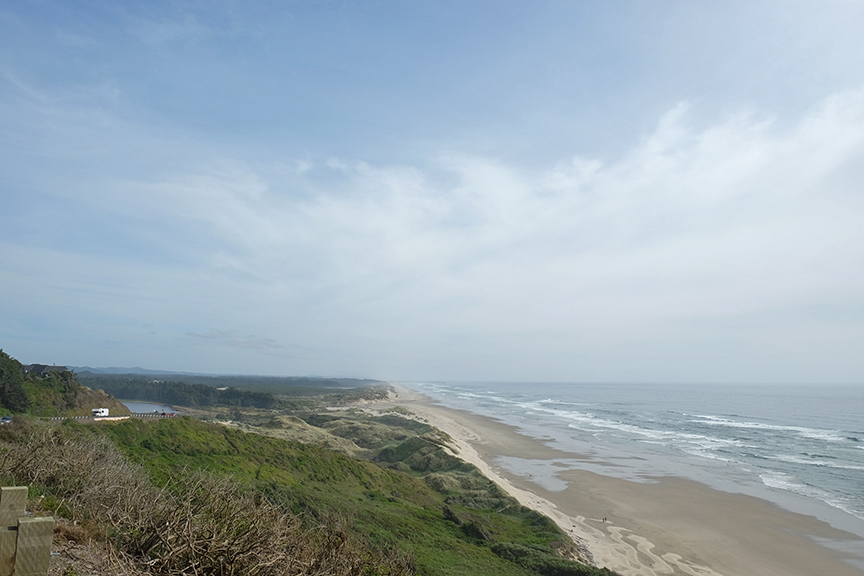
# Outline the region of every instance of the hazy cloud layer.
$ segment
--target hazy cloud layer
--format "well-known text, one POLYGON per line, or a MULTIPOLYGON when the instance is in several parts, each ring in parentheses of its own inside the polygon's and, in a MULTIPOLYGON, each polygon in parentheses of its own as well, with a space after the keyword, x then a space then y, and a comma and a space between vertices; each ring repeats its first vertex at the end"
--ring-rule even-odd
MULTIPOLYGON (((207 116, 228 110, 205 99, 192 118, 153 102, 134 81, 115 74, 80 76, 62 88, 21 65, 31 53, 22 49, 19 58, 7 58, 2 69, 2 205, 0 244, 2 347, 23 360, 96 365, 134 365, 191 371, 336 374, 385 378, 724 381, 861 381, 864 365, 857 348, 864 335, 864 79, 836 71, 820 97, 768 106, 730 98, 721 112, 710 91, 693 98, 687 89, 644 103, 654 118, 620 133, 589 154, 581 136, 570 146, 556 144, 519 155, 519 126, 544 127, 529 97, 523 120, 488 127, 485 138, 455 122, 450 140, 427 128, 394 133, 385 121, 377 134, 361 123, 344 126, 346 142, 376 135, 367 154, 362 144, 317 140, 330 127, 289 129, 286 142, 260 126, 242 129, 244 111, 232 129, 207 116), (299 149, 309 129, 309 152, 299 149)), ((248 94, 232 84, 239 106, 255 107, 274 80, 229 60, 221 70, 213 69, 219 42, 265 58, 238 38, 272 34, 243 20, 213 23, 196 14, 122 16, 131 37, 155 52, 202 50, 199 74, 205 85, 224 73, 248 83, 248 94)), ((112 47, 103 29, 62 32, 55 41, 73 51, 112 47)), ((350 84, 359 102, 393 78, 350 84)), ((640 105, 618 93, 604 114, 640 105)), ((280 59, 280 67, 308 80, 330 72, 302 72, 280 59)), ((637 50, 617 39, 598 48, 637 50)), ((548 110, 576 125, 581 112, 567 116, 553 106, 548 110)), ((744 67, 743 56, 730 53, 728 65, 744 67)), ((595 88, 600 100, 613 93, 595 88)), ((397 105, 393 114, 411 116, 397 105)))

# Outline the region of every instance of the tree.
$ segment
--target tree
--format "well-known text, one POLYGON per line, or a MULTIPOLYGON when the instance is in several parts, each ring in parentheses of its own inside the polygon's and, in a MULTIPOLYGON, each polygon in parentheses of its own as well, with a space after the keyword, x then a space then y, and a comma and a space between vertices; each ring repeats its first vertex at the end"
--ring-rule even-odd
POLYGON ((8 410, 12 412, 25 412, 28 405, 28 397, 24 387, 24 372, 21 363, 4 352, 0 348, 0 403, 8 410))

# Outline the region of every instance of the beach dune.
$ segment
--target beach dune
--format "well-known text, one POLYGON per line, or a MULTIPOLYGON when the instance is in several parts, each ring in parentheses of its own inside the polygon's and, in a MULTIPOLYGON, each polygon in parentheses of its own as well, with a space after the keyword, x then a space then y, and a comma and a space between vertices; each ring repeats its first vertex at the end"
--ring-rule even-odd
POLYGON ((549 516, 574 539, 594 565, 608 568, 626 576, 690 575, 695 576, 810 576, 825 574, 836 576, 863 576, 860 560, 819 542, 860 543, 860 538, 812 517, 794 513, 752 496, 724 492, 687 479, 675 477, 649 478, 642 483, 556 465, 556 460, 577 460, 581 455, 560 451, 493 419, 445 407, 404 386, 395 386, 396 391, 389 401, 365 408, 380 411, 398 405, 451 436, 453 450, 458 457, 477 466, 483 473, 525 505, 549 516), (501 457, 517 458, 526 463, 517 473, 500 466, 501 457))

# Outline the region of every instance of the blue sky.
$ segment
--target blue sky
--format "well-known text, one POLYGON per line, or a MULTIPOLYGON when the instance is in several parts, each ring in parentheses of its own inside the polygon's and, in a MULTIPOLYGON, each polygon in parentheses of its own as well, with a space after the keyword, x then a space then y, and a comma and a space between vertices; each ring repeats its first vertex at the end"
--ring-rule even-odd
POLYGON ((0 4, 0 347, 23 362, 282 375, 317 374, 390 379, 725 382, 863 382, 864 376, 864 79, 864 5, 858 2, 396 2, 57 2, 45 1, 0 4))

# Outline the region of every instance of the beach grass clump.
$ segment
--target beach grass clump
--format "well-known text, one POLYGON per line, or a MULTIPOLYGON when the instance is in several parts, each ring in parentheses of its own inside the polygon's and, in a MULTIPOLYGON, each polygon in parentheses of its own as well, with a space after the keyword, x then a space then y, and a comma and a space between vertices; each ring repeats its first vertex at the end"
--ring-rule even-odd
POLYGON ((394 406, 381 411, 383 412, 400 414, 405 416, 409 416, 409 417, 415 414, 403 406, 394 406))
POLYGON ((492 552, 499 556, 526 568, 538 574, 545 576, 609 576, 615 573, 605 568, 599 568, 562 558, 550 553, 547 549, 533 546, 528 546, 512 543, 496 543, 491 546, 492 552))
MULTIPOLYGON (((429 424, 410 418, 406 418, 402 416, 394 414, 385 414, 378 416, 370 417, 370 420, 392 427, 398 427, 421 435, 437 430, 429 424)), ((410 416, 412 413, 398 406, 390 409, 390 412, 410 416)))
POLYGON ((427 424, 397 415, 387 414, 380 416, 370 416, 360 412, 341 411, 336 413, 324 414, 316 412, 298 415, 306 423, 334 436, 350 440, 362 448, 370 450, 378 450, 385 446, 395 446, 412 436, 433 432, 434 428, 427 424))
POLYGON ((334 435, 344 438, 349 438, 362 448, 367 449, 373 449, 388 441, 402 441, 409 437, 406 433, 392 427, 378 423, 358 420, 344 419, 338 419, 320 426, 325 430, 334 435))
POLYGON ((382 449, 376 456, 376 460, 389 463, 403 462, 414 471, 423 474, 439 472, 471 472, 477 469, 472 465, 467 463, 451 454, 441 445, 441 441, 429 434, 411 437, 398 445, 382 449))
POLYGON ((517 500, 507 494, 494 483, 478 473, 453 473, 431 474, 424 477, 424 481, 431 487, 445 496, 445 502, 449 505, 455 505, 476 510, 487 510, 502 513, 512 514, 512 510, 520 508, 517 500))

